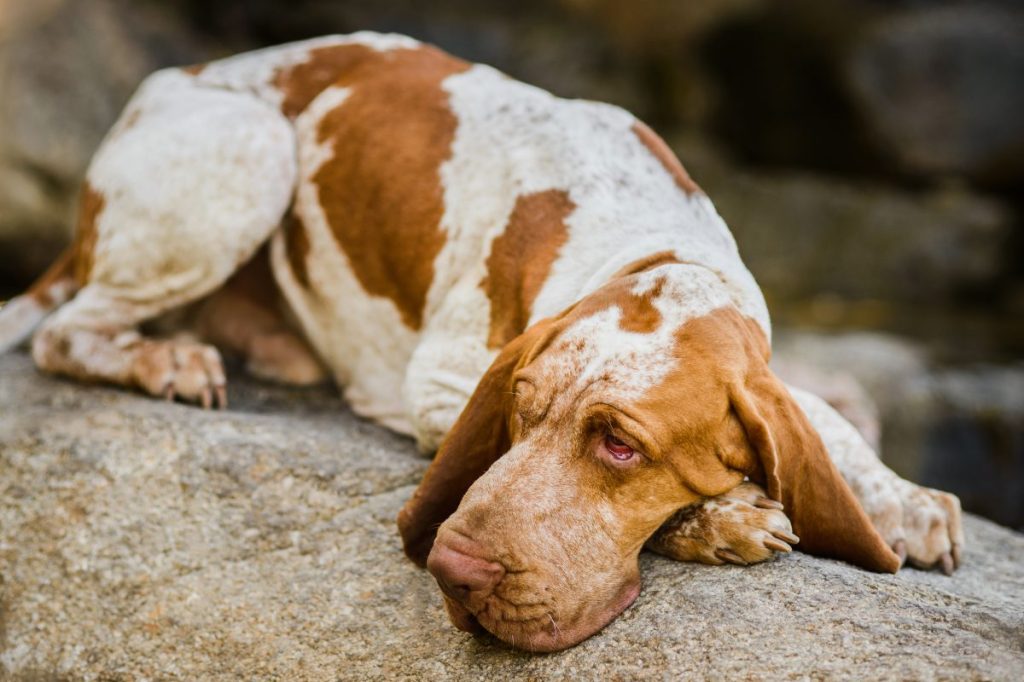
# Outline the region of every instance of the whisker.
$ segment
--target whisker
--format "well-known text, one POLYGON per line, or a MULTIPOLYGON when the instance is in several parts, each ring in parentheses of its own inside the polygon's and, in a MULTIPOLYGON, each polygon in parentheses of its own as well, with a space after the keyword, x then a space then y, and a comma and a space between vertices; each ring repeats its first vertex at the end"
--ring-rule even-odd
POLYGON ((548 611, 547 615, 552 625, 555 634, 557 639, 560 640, 562 638, 560 629, 557 625, 556 621, 554 619, 552 614, 548 611))

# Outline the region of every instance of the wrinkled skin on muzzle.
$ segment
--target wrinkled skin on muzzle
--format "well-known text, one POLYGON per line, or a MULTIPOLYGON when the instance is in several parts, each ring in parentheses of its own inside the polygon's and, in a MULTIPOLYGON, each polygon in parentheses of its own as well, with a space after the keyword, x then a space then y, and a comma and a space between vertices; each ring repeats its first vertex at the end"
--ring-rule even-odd
MULTIPOLYGON (((625 520, 610 501, 580 479, 591 473, 572 448, 544 447, 540 437, 518 444, 470 488, 456 513, 440 527, 428 564, 441 586, 453 625, 471 632, 480 626, 512 645, 535 651, 553 651, 576 644, 604 627, 635 600, 640 588, 637 558, 646 536, 635 534, 636 520, 625 520), (459 572, 437 567, 437 556, 451 549, 500 566, 500 581, 483 581, 472 590, 458 589, 459 572)), ((655 516, 645 523, 656 529, 661 520, 655 516)))
POLYGON ((641 284, 630 277, 587 298, 560 318, 538 323, 504 349, 481 382, 399 520, 407 553, 417 562, 431 549, 426 564, 442 589, 453 624, 470 631, 480 626, 513 645, 538 652, 569 647, 600 630, 633 602, 640 588, 638 555, 645 542, 672 513, 707 496, 721 494, 743 481, 744 474, 724 465, 715 453, 723 419, 729 411, 729 397, 716 377, 686 371, 677 352, 677 326, 659 322, 651 301, 666 289, 660 279, 641 284), (666 383, 678 380, 687 382, 680 390, 702 396, 698 407, 664 417, 664 405, 644 403, 666 383), (651 326, 636 330, 633 316, 624 322, 622 300, 648 311, 640 317, 651 326), (697 464, 695 477, 683 474, 689 464, 697 464), (442 521, 434 542, 432 520, 442 521))

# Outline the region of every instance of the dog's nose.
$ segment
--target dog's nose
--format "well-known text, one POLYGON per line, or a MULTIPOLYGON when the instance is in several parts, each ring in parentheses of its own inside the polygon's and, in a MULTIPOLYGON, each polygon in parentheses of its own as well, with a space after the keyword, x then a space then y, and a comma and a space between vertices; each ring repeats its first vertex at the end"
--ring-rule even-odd
POLYGON ((505 575, 505 568, 499 563, 476 557, 454 548, 438 540, 434 545, 427 559, 427 569, 435 578, 442 591, 450 597, 462 603, 466 602, 472 597, 485 597, 489 595, 505 575))

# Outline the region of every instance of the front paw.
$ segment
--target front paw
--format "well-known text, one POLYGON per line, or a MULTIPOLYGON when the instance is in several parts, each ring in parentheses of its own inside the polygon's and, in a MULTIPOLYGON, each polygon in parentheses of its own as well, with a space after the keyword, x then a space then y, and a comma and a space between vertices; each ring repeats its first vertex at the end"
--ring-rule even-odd
POLYGON ((862 498, 862 503, 876 528, 899 556, 902 562, 921 569, 937 569, 950 576, 961 564, 961 555, 964 544, 960 501, 955 495, 917 485, 894 476, 888 485, 879 485, 862 498))
POLYGON ((789 552, 799 540, 792 532, 790 521, 783 511, 781 504, 768 498, 764 490, 753 483, 745 482, 730 492, 678 511, 647 541, 647 547, 653 551, 681 561, 695 561, 715 565, 727 563, 746 565, 767 560, 777 552, 789 552))

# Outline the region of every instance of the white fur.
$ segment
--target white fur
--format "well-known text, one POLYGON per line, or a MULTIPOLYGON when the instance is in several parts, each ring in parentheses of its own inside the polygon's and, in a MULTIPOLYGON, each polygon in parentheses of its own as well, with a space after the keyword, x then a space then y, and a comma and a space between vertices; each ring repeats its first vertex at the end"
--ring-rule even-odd
POLYGON ((129 103, 124 115, 102 144, 87 172, 87 182, 105 200, 97 220, 89 283, 43 324, 33 343, 33 353, 39 366, 73 372, 79 376, 123 383, 132 381, 131 348, 140 346, 134 326, 215 290, 264 243, 279 223, 291 199, 295 180, 294 136, 291 126, 280 112, 252 96, 200 86, 179 70, 169 69, 150 76, 129 103))
POLYGON ((662 282, 661 293, 651 301, 661 314, 661 322, 654 331, 634 332, 620 328, 619 323, 623 311, 615 307, 584 319, 563 333, 553 350, 557 352, 559 348, 573 348, 572 373, 579 388, 599 379, 622 400, 638 400, 663 381, 672 364, 665 359, 674 357, 678 330, 685 322, 731 305, 731 301, 715 274, 701 267, 672 265, 656 268, 639 275, 639 281, 634 290, 638 294, 647 293, 658 281, 662 282))
POLYGON ((856 428, 845 419, 822 399, 806 391, 790 386, 789 390, 823 440, 833 461, 884 540, 891 546, 901 541, 906 543, 907 553, 911 560, 923 566, 930 566, 956 545, 963 546, 964 539, 960 521, 960 504, 955 496, 916 485, 903 479, 884 465, 856 428))
POLYGON ((26 340, 32 332, 45 318, 47 310, 31 297, 27 296, 19 296, 11 300, 0 308, 0 353, 3 353, 26 340))
MULTIPOLYGON (((502 232, 519 195, 553 189, 566 191, 576 208, 568 218, 568 238, 535 302, 531 322, 556 313, 597 288, 628 262, 667 249, 714 281, 712 289, 729 293, 717 305, 733 304, 770 331, 763 299, 738 255, 734 241, 706 196, 681 193, 670 174, 631 130, 637 119, 617 107, 590 102, 566 100, 510 79, 489 67, 476 66, 444 82, 458 125, 450 159, 441 167, 445 210, 441 225, 447 241, 436 259, 420 332, 407 329, 392 301, 366 294, 335 241, 311 179, 334 151, 319 142, 317 128, 326 113, 344 108, 348 91, 328 87, 293 121, 298 181, 278 186, 295 193, 295 208, 305 224, 311 244, 307 264, 311 290, 297 286, 280 237, 273 244, 273 271, 310 341, 325 360, 357 412, 417 438, 427 448, 435 446, 454 421, 496 351, 486 346, 491 306, 480 286, 491 244, 502 232)), ((249 252, 281 209, 278 201, 256 202, 273 210, 258 217, 259 229, 245 229, 246 239, 229 230, 210 230, 229 206, 240 207, 253 193, 240 187, 215 186, 216 196, 204 191, 213 171, 193 162, 194 173, 165 184, 171 172, 141 173, 146 150, 156 144, 167 145, 168 129, 182 132, 172 145, 186 153, 215 144, 213 131, 186 123, 195 112, 245 102, 252 109, 260 102, 279 108, 284 98, 274 85, 280 70, 303 63, 314 48, 357 43, 381 50, 418 47, 419 43, 406 37, 365 33, 315 39, 254 52, 212 63, 194 77, 173 69, 151 76, 127 109, 140 117, 133 127, 117 126, 90 171, 90 179, 104 194, 124 187, 158 199, 162 205, 123 202, 102 212, 98 264, 116 263, 116 276, 142 290, 139 298, 174 305, 215 284, 249 252), (166 247, 153 239, 173 223, 177 254, 201 251, 211 257, 176 261, 166 275, 151 282, 139 276, 166 247), (148 230, 109 230, 107 225, 128 222, 153 224, 148 230), (181 205, 199 205, 186 220, 177 214, 181 205), (161 141, 140 139, 149 130, 158 131, 161 141), (105 163, 110 152, 117 163, 105 163)), ((630 343, 628 339, 609 339, 609 353, 630 343)), ((688 308, 669 305, 675 323, 688 308)), ((251 179, 253 171, 245 168, 237 177, 251 179)))
POLYGON ((576 208, 569 217, 569 239, 535 303, 531 322, 556 313, 606 282, 612 273, 634 260, 658 251, 675 250, 682 260, 711 268, 733 287, 736 306, 767 328, 769 322, 760 291, 739 258, 734 241, 706 195, 681 193, 669 173, 631 130, 637 119, 614 105, 558 98, 538 88, 514 81, 493 69, 478 65, 444 83, 460 123, 451 158, 444 168, 446 211, 444 224, 449 231, 457 227, 460 245, 472 257, 481 255, 475 247, 501 233, 518 195, 553 189, 567 190, 576 208))
MULTIPOLYGON (((88 172, 88 183, 106 199, 96 225, 97 235, 89 286, 118 290, 130 289, 131 300, 170 302, 194 298, 196 291, 207 291, 220 284, 263 243, 279 222, 290 200, 295 177, 294 136, 291 127, 278 111, 252 97, 196 85, 193 79, 176 70, 166 70, 149 77, 129 104, 129 111, 138 112, 136 123, 110 136, 96 153, 88 172)), ((117 324, 105 319, 103 310, 94 310, 96 324, 117 324)))

